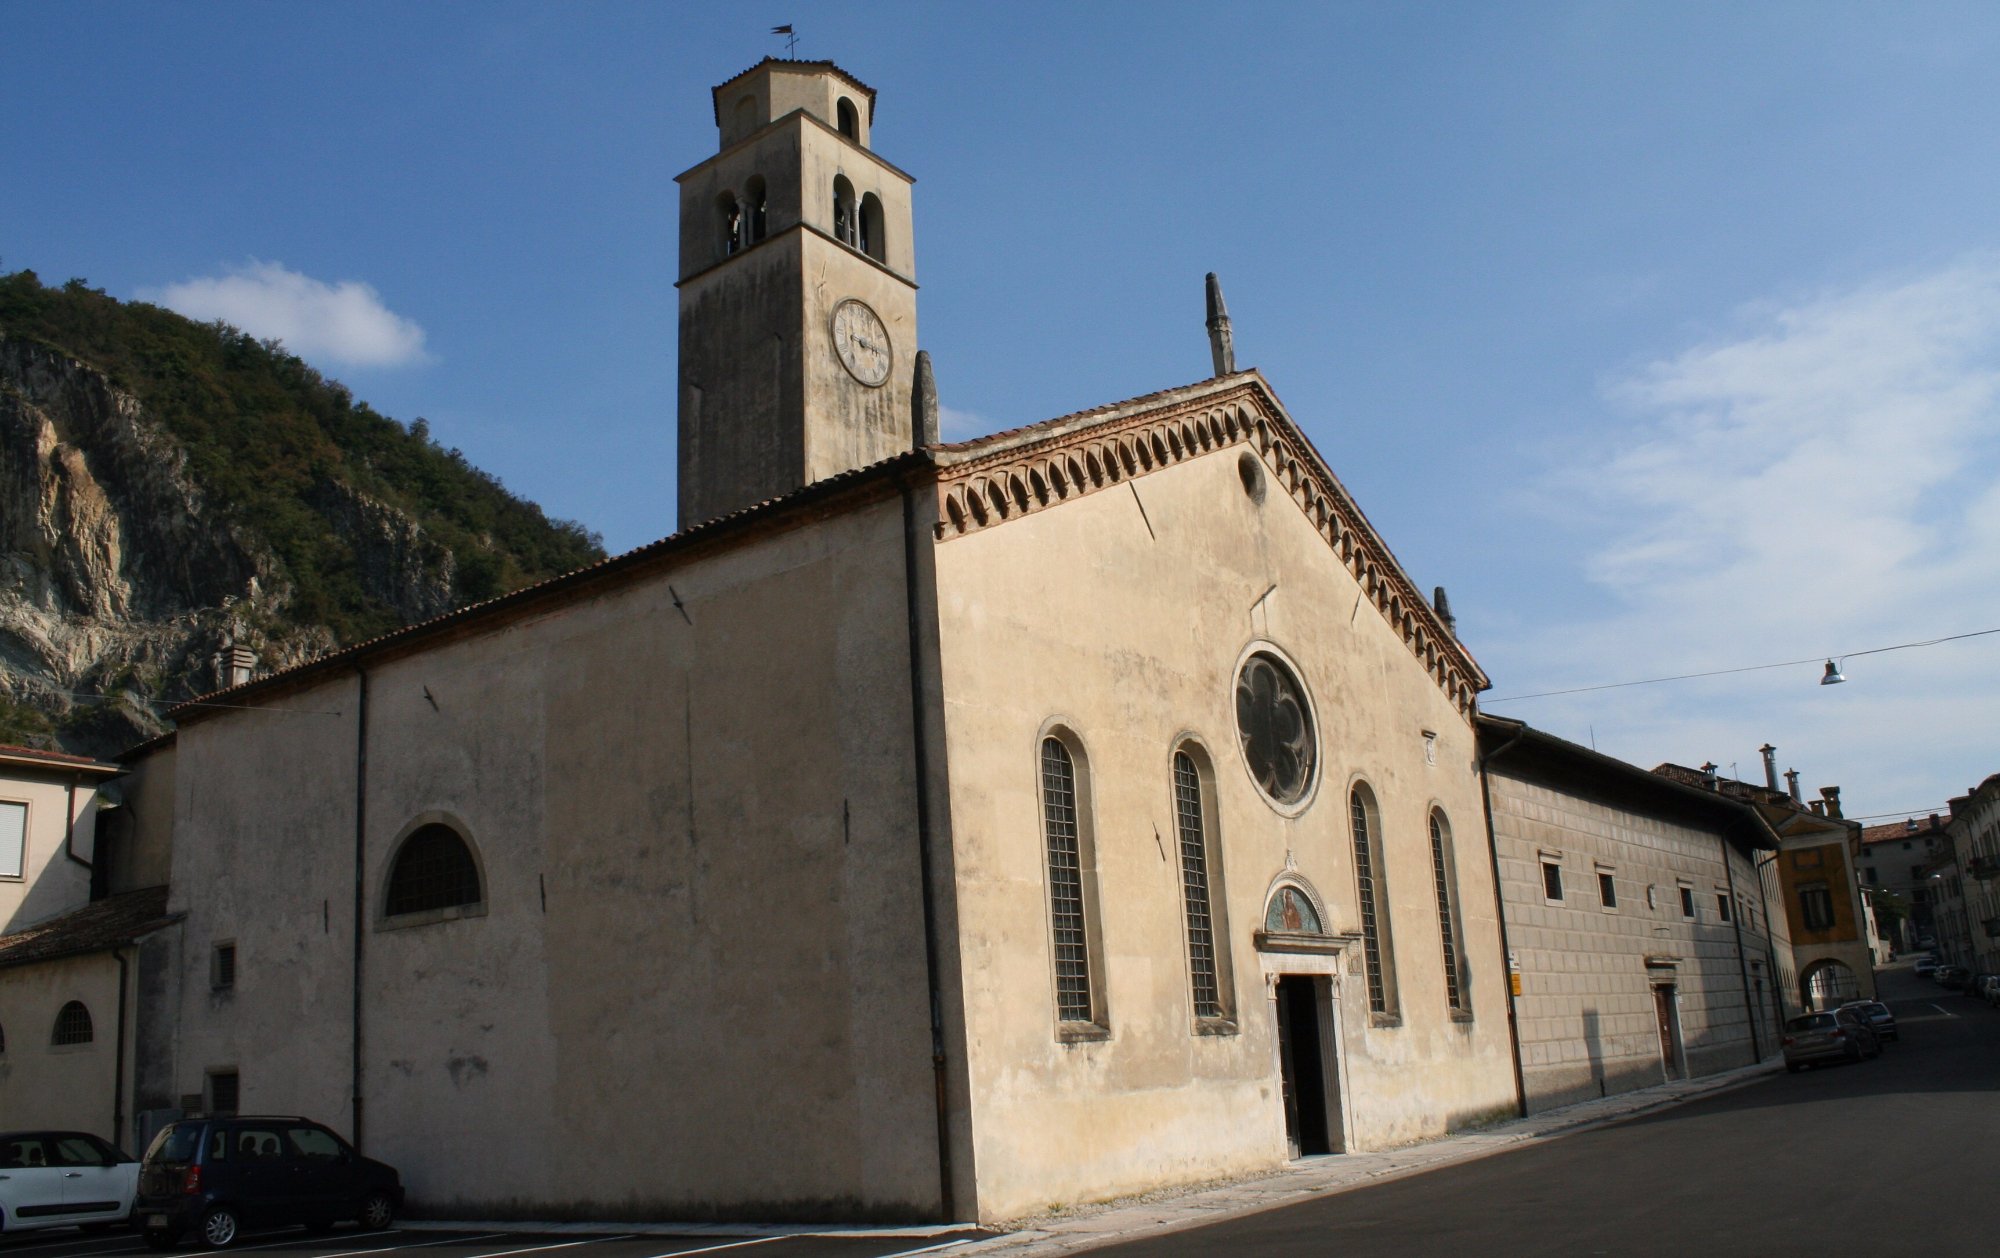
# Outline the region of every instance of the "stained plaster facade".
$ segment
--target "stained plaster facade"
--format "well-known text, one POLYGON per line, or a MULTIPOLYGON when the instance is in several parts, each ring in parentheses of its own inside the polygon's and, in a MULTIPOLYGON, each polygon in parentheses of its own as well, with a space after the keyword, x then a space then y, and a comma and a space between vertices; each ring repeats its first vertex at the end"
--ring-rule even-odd
POLYGON ((1777 841, 1752 808, 1669 782, 1515 722, 1480 718, 1509 949, 1520 969, 1522 991, 1516 1002, 1523 1091, 1531 1111, 1747 1065, 1778 1051, 1783 1019, 1798 1008, 1780 958, 1791 950, 1783 916, 1772 912, 1758 866, 1771 859, 1777 841))
POLYGON ((2000 972, 2000 775, 1993 775, 1965 795, 1950 800, 1951 816, 1948 832, 1956 867, 1952 872, 1961 876, 1962 903, 1967 939, 1968 967, 1976 973, 2000 972))

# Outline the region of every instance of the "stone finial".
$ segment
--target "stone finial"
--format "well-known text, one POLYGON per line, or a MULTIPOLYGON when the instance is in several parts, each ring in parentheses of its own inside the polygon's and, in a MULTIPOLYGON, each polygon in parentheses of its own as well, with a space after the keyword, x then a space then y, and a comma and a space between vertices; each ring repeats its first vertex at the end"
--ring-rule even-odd
POLYGON ((1231 324, 1217 274, 1210 272, 1206 277, 1207 327, 1210 341, 1215 376, 1219 377, 1232 374, 1236 371, 1231 324))
POLYGON ((939 444, 941 439, 938 397, 931 358, 927 350, 919 350, 916 354, 911 398, 913 439, 917 448, 939 444))
POLYGON ((1456 638, 1456 621, 1452 612, 1445 587, 1439 585, 1434 589, 1433 606, 1446 631, 1456 638))

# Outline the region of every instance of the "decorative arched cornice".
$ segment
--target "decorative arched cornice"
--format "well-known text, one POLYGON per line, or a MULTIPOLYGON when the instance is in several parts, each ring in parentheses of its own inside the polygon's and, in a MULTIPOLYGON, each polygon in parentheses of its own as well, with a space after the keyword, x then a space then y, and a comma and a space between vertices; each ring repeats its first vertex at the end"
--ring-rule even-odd
POLYGON ((1490 685, 1482 670, 1439 618, 1259 374, 1250 372, 953 446, 938 447, 936 539, 945 543, 1219 450, 1245 446, 1261 461, 1272 489, 1289 497, 1461 715, 1472 715, 1476 695, 1490 685))

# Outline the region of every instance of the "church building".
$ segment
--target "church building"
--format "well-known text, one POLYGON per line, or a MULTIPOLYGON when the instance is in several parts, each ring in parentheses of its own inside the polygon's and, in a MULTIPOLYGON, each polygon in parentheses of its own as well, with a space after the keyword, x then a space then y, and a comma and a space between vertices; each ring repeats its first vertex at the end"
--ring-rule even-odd
POLYGON ((146 1041, 134 1109, 307 1113, 401 1170, 413 1210, 447 1217, 983 1220, 1274 1167, 1293 1157, 1392 1147, 1516 1112, 1507 973, 1478 766, 1475 697, 1488 683, 1445 615, 1414 585, 1259 372, 1236 370, 1219 291, 1211 286, 1212 377, 973 441, 939 442, 935 386, 918 335, 910 176, 871 149, 876 93, 830 62, 767 59, 713 90, 720 149, 680 176, 679 519, 675 535, 588 568, 239 686, 177 713, 178 733, 136 763, 135 816, 171 816, 172 975, 153 989, 173 1032, 146 1041))

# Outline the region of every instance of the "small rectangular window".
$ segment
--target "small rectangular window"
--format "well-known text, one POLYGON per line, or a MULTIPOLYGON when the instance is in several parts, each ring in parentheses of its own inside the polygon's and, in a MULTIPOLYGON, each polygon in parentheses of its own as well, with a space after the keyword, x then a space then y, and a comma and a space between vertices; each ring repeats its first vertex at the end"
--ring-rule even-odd
POLYGON ((1597 875, 1601 904, 1605 909, 1615 909, 1617 905, 1617 899, 1614 876, 1612 872, 1600 870, 1597 875))
POLYGON ((215 1114, 235 1114, 239 1109, 240 1076, 236 1070, 212 1072, 208 1076, 208 1111, 215 1114))
POLYGON ((211 973, 211 985, 214 990, 223 990, 234 989, 236 974, 236 945, 231 941, 216 944, 213 951, 211 973))
POLYGON ((1695 915, 1695 902, 1692 888, 1686 885, 1680 885, 1679 890, 1680 905, 1683 917, 1692 919, 1695 915))
POLYGON ((1545 898, 1552 901, 1560 901, 1564 898, 1560 865, 1545 860, 1542 865, 1542 870, 1545 898))
POLYGON ((19 879, 24 877, 25 867, 26 803, 0 802, 0 878, 19 879))
POLYGON ((1873 866, 1869 866, 1864 868, 1864 881, 1871 885, 1875 885, 1879 883, 1877 872, 1877 868, 1873 866))
POLYGON ((1716 896, 1720 920, 1728 924, 1732 919, 1731 906, 1727 893, 1717 892, 1716 896))

